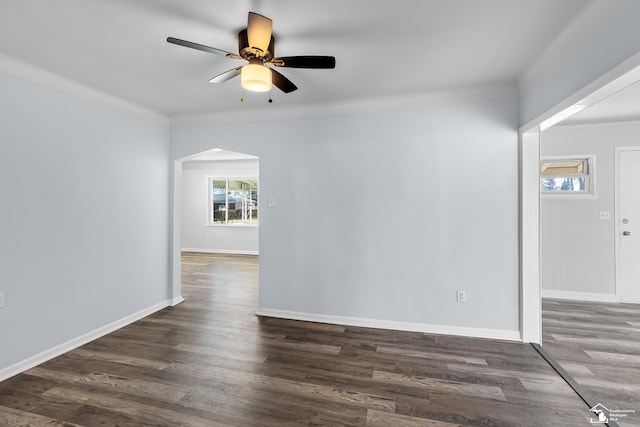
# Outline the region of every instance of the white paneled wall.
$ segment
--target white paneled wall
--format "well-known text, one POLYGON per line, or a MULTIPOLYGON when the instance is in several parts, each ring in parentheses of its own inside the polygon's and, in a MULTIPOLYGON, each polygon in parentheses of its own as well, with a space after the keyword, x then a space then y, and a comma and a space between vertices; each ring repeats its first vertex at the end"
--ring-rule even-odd
POLYGON ((542 198, 541 203, 541 263, 543 296, 610 301, 616 300, 615 267, 615 147, 640 146, 640 123, 629 122, 591 125, 559 126, 543 132, 541 144, 542 157, 595 154, 595 165, 596 197, 589 199, 558 199, 542 198), (610 212, 610 220, 600 219, 600 212, 610 212))

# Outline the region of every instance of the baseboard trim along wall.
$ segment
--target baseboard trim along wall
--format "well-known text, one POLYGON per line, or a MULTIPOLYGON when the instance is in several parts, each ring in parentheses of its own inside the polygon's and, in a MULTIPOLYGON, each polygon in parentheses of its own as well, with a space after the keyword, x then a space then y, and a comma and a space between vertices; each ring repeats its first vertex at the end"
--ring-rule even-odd
POLYGON ((19 374, 52 359, 110 333, 130 324, 167 307, 176 305, 185 300, 181 296, 172 300, 166 300, 127 316, 82 335, 60 344, 33 356, 0 370, 0 382, 19 374))
POLYGON ((620 298, 614 294, 609 294, 593 293, 573 291, 547 290, 543 289, 542 288, 541 293, 542 298, 557 299, 571 300, 593 302, 602 302, 611 303, 620 302, 620 298))
POLYGON ((182 295, 180 295, 172 300, 169 304, 169 306, 175 306, 185 301, 185 300, 182 295))
POLYGON ((243 255, 259 255, 258 251, 233 250, 219 249, 212 249, 190 248, 182 248, 181 251, 184 252, 207 253, 214 254, 222 254, 243 255))
POLYGON ((297 312, 264 308, 258 308, 256 315, 261 316, 333 324, 381 329, 460 336, 522 342, 520 331, 478 328, 427 324, 352 317, 348 317, 297 312))

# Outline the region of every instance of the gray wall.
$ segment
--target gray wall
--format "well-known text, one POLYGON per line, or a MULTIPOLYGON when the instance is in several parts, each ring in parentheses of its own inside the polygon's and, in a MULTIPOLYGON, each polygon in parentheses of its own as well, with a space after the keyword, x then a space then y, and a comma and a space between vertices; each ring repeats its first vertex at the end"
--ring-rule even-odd
POLYGON ((236 124, 172 129, 172 159, 177 159, 216 147, 260 156, 261 198, 275 196, 277 207, 262 209, 260 231, 260 308, 313 314, 512 331, 518 331, 517 154, 517 102, 498 102, 411 111, 285 121, 245 125, 239 135, 236 124), (467 290, 468 303, 455 302, 455 289, 467 290))
POLYGON ((0 290, 6 292, 6 307, 0 310, 0 370, 98 328, 166 300, 168 295, 167 272, 168 213, 167 205, 169 133, 167 129, 15 79, 0 75, 0 194, 2 198, 0 213, 0 290))
MULTIPOLYGON (((518 327, 516 150, 517 123, 525 124, 640 52, 640 1, 634 0, 627 11, 566 58, 519 103, 492 103, 406 112, 347 116, 335 118, 244 124, 240 140, 236 125, 173 129, 171 160, 217 147, 261 156, 261 193, 277 197, 277 207, 263 210, 260 233, 261 270, 261 307, 515 331, 518 327), (387 194, 396 194, 402 201, 404 218, 388 214, 387 194), (469 294, 468 304, 454 304, 454 290, 464 288, 469 294)), ((168 134, 165 128, 3 76, 0 80, 0 173, 3 203, 0 213, 0 290, 6 292, 7 306, 0 310, 0 369, 157 303, 167 298, 167 241, 173 253, 179 246, 166 228, 181 228, 166 198, 168 134), (56 193, 41 190, 45 184, 56 193)), ((171 176, 168 184, 172 202, 178 176, 171 176)), ((168 277, 179 277, 179 269, 171 265, 168 277)), ((179 297, 171 285, 168 298, 179 297)))
POLYGON ((548 296, 584 299, 615 300, 615 147, 640 146, 640 123, 631 123, 561 126, 543 132, 541 139, 541 156, 557 156, 595 154, 596 199, 556 199, 542 198, 541 203, 541 255, 542 287, 548 296), (598 217, 601 211, 608 211, 611 215, 611 220, 602 220, 598 217))
MULTIPOLYGON (((208 176, 245 178, 259 176, 259 160, 250 160, 196 161, 183 162, 182 181, 182 248, 187 250, 220 253, 258 254, 258 234, 259 230, 257 226, 214 226, 208 225, 209 206, 208 201, 208 176)), ((267 206, 266 200, 259 199, 260 208, 267 206)))

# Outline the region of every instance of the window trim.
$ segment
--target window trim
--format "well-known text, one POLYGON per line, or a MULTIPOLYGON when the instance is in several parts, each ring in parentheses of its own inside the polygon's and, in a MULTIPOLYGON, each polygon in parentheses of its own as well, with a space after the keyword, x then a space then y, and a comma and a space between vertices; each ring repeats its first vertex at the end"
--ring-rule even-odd
MULTIPOLYGON (((539 189, 540 199, 569 199, 573 200, 582 199, 596 199, 599 197, 596 190, 596 155, 592 154, 580 154, 576 155, 548 156, 541 157, 538 169, 539 179, 539 185, 543 176, 540 172, 541 165, 545 162, 576 160, 585 160, 587 164, 587 173, 578 175, 586 177, 585 186, 587 191, 581 192, 562 191, 554 192, 544 192, 539 189)), ((556 175, 548 175, 545 177, 555 177, 572 176, 569 174, 560 174, 556 175)))
MULTIPOLYGON (((260 198, 259 193, 259 178, 256 176, 236 176, 212 175, 207 177, 207 184, 206 188, 207 194, 207 221, 205 226, 212 227, 259 228, 259 218, 257 223, 228 223, 228 217, 226 217, 226 223, 222 224, 214 222, 214 204, 212 186, 214 181, 225 181, 227 190, 229 185, 229 181, 238 180, 254 180, 256 183, 256 187, 258 191, 258 213, 259 211, 259 203, 260 198)), ((225 204, 228 205, 228 199, 225 194, 225 204)))

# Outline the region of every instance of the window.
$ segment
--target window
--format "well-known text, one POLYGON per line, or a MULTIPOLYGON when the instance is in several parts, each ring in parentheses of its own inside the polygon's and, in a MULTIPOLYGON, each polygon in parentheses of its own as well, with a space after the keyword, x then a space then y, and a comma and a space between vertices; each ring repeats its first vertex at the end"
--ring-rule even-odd
POLYGON ((593 166, 594 160, 593 156, 579 158, 566 158, 542 159, 540 166, 540 190, 542 195, 564 195, 572 197, 578 195, 594 196, 593 173, 593 166))
POLYGON ((208 188, 210 212, 209 221, 211 225, 258 225, 258 182, 257 178, 224 178, 210 177, 208 180, 208 188))

